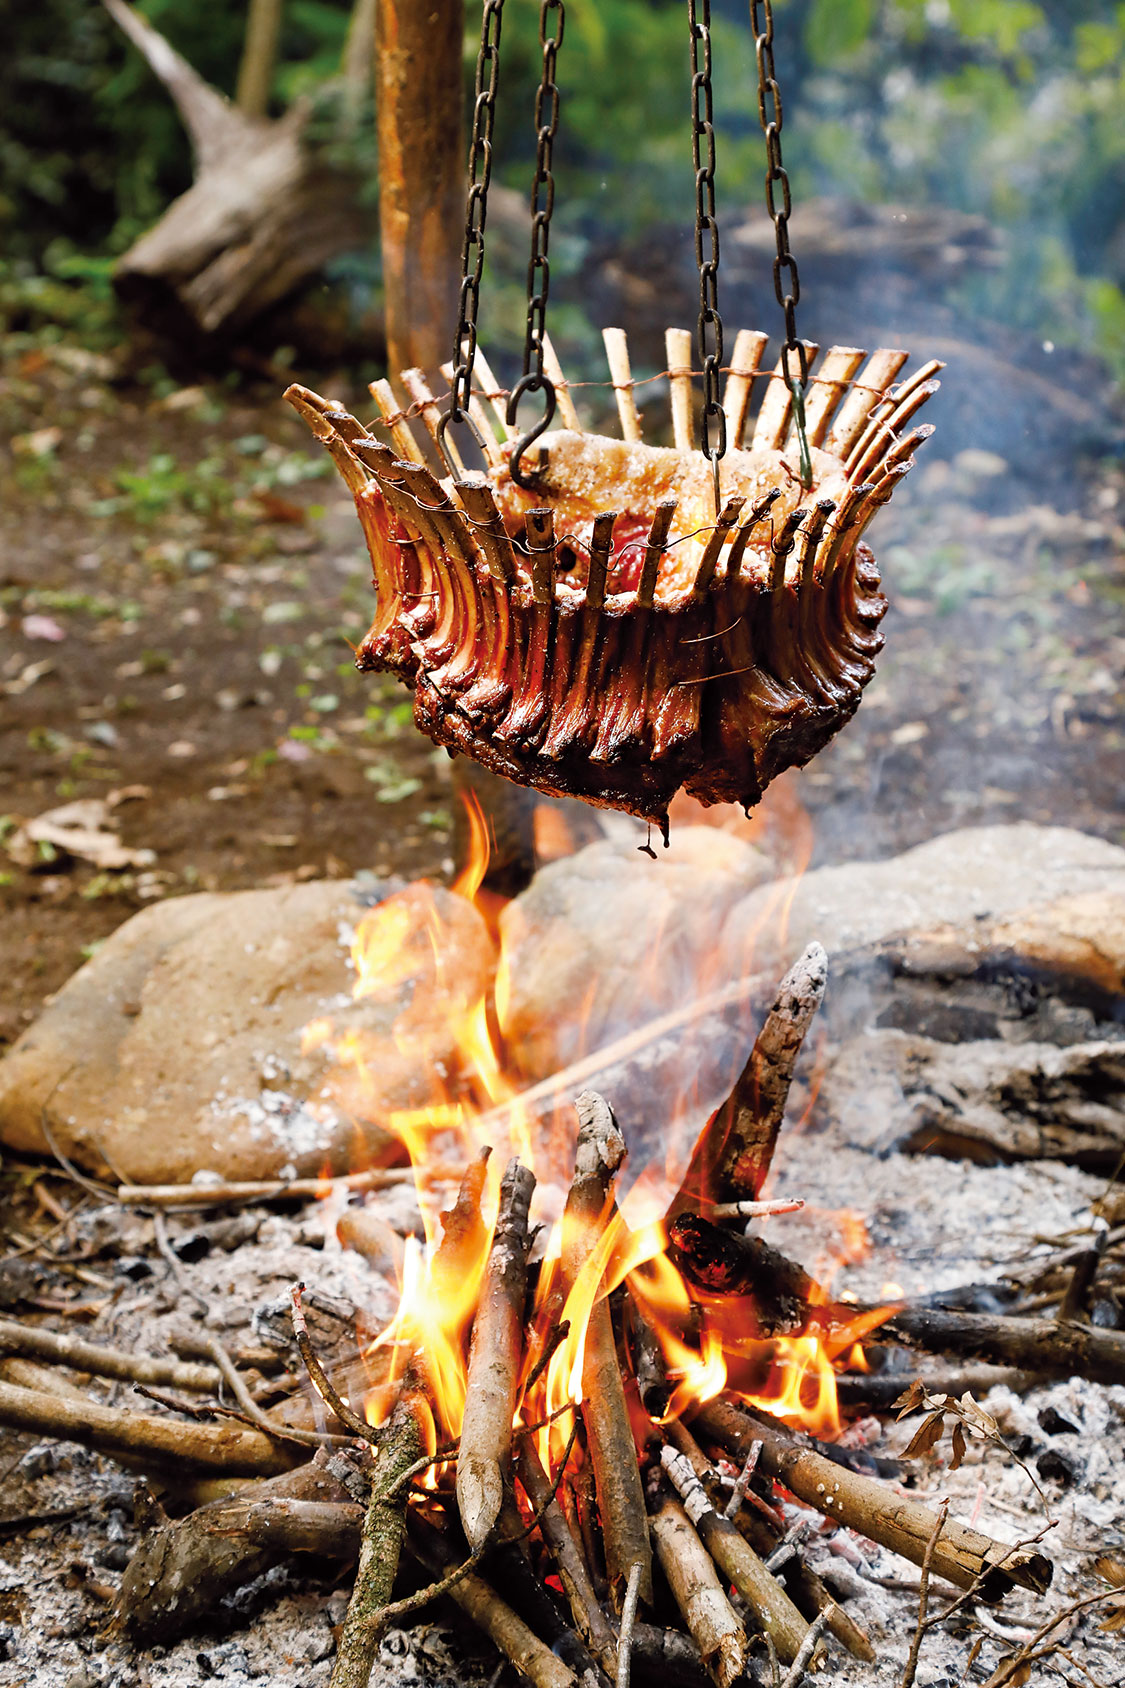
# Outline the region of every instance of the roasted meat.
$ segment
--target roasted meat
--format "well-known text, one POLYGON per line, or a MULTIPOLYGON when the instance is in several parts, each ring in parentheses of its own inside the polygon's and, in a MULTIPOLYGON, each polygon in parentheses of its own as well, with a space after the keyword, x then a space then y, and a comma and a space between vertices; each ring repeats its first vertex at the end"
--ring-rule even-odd
MULTIPOLYGON (((543 434, 522 460, 533 491, 516 486, 507 468, 513 440, 497 438, 478 399, 473 402, 488 444, 489 473, 438 481, 383 382, 373 387, 397 449, 381 443, 351 415, 300 386, 286 394, 332 454, 355 500, 374 568, 377 615, 356 656, 361 670, 391 670, 413 688, 415 722, 434 740, 523 785, 625 810, 660 824, 679 786, 704 801, 753 805, 777 772, 807 762, 854 712, 882 644, 879 572, 860 536, 877 508, 888 499, 929 429, 904 430, 936 385, 934 363, 891 390, 907 354, 879 350, 854 380, 865 353, 833 347, 813 374, 806 410, 812 481, 801 485, 788 391, 777 375, 759 377, 765 390, 748 448, 741 449, 749 398, 765 336, 740 334, 725 397, 731 448, 722 462, 720 510, 716 513, 710 466, 685 438, 681 389, 675 448, 648 447, 637 438, 636 412, 622 405, 625 440, 583 432, 562 383, 564 429, 543 434)), ((418 371, 402 378, 432 434, 440 411, 418 371)))

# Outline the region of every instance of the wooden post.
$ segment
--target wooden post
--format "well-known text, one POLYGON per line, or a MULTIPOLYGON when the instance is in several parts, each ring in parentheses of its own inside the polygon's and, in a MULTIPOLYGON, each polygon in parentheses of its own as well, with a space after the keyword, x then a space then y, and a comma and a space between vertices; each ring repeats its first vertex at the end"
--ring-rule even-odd
POLYGON ((462 49, 464 26, 463 0, 377 0, 375 89, 380 167, 380 212, 389 370, 419 367, 432 373, 451 355, 464 218, 466 164, 462 139, 462 49))
POLYGON ((237 80, 235 103, 248 116, 261 119, 267 115, 273 78, 276 67, 282 18, 283 0, 250 0, 245 39, 237 80))

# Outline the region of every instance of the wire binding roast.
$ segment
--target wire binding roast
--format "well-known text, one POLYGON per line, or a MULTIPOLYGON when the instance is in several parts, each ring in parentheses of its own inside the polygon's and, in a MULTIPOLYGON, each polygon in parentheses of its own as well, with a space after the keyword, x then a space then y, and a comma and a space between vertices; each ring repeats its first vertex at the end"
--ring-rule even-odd
POLYGON ((810 376, 804 410, 812 480, 803 486, 792 392, 781 370, 761 371, 767 335, 743 330, 737 337, 722 396, 730 449, 723 459, 718 511, 711 464, 694 448, 690 336, 677 329, 667 335, 674 446, 644 444, 624 332, 609 328, 605 336, 622 438, 586 432, 549 340, 544 350, 562 424, 525 446, 518 486, 508 467, 517 437, 506 421, 505 397, 478 350, 469 413, 485 448, 487 472, 468 473, 447 439, 454 474, 440 480, 409 423, 418 414, 435 445, 445 407, 417 369, 400 375, 412 407, 403 411, 386 381, 371 386, 393 449, 342 408, 297 385, 286 396, 329 450, 355 501, 373 564, 377 614, 356 655, 360 671, 391 671, 414 690, 414 720, 433 740, 518 783, 632 813, 666 828, 667 807, 680 786, 705 803, 734 801, 750 809, 777 773, 808 761, 854 713, 882 645, 886 599, 863 531, 909 468, 930 426, 909 427, 938 384, 933 360, 899 381, 908 353, 833 346, 815 366, 817 347, 805 343, 810 376))

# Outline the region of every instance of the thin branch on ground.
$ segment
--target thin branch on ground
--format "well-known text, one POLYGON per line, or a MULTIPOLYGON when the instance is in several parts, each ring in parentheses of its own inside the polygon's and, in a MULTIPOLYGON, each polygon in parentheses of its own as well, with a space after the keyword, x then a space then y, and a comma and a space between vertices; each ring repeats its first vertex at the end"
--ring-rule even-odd
POLYGON ((333 1386, 321 1364, 310 1339, 300 1299, 305 1285, 299 1284, 292 1288, 292 1318, 297 1348, 313 1386, 331 1412, 356 1436, 377 1448, 382 1440, 381 1432, 370 1425, 345 1402, 333 1386))
POLYGON ((930 1573, 934 1552, 948 1516, 950 1501, 944 1500, 940 1506, 937 1520, 926 1548, 922 1563, 918 1599, 918 1611, 915 1629, 899 1688, 913 1688, 917 1670, 921 1645, 925 1631, 929 1594, 930 1573))

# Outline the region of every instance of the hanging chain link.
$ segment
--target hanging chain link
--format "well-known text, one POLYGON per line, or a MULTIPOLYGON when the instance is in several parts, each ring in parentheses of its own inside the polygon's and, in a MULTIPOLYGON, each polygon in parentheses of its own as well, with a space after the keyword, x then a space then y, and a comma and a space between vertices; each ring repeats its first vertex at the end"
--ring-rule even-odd
POLYGON ((805 424, 805 396, 808 380, 808 362, 805 344, 797 337, 796 308, 800 298, 800 283, 796 261, 789 247, 788 224, 792 209, 789 179, 782 160, 781 135, 783 123, 783 106, 775 68, 773 41, 774 31, 771 0, 750 0, 750 20, 754 35, 758 78, 758 109, 767 151, 766 208, 775 228, 776 249, 773 267, 774 292, 783 311, 785 334, 781 357, 783 377, 792 396, 794 419, 800 454, 800 478, 803 486, 811 485, 811 464, 805 424), (792 359, 796 353, 798 373, 794 374, 792 359))
POLYGON ((715 210, 715 139, 713 122, 712 49, 710 26, 710 0, 688 0, 692 61, 692 140, 696 195, 695 249, 700 281, 700 309, 698 321, 698 340, 703 372, 704 406, 702 421, 702 452, 712 465, 716 514, 719 509, 719 463, 726 451, 726 418, 720 399, 720 373, 723 361, 723 330, 718 308, 719 233, 715 210))
POLYGON ((440 426, 439 445, 444 453, 444 435, 447 425, 470 420, 466 414, 471 395, 472 372, 477 346, 477 314, 484 259, 487 198, 492 166, 492 137, 500 64, 500 46, 503 0, 484 0, 480 46, 476 69, 473 128, 468 170, 469 184, 462 254, 458 321, 454 351, 454 372, 450 407, 440 426))
POLYGON ((544 372, 544 343, 550 275, 548 248, 555 193, 552 163, 554 141, 558 131, 560 96, 555 77, 557 55, 565 33, 565 0, 540 0, 539 38, 542 50, 542 74, 536 96, 535 119, 537 137, 536 166, 531 195, 532 229, 527 281, 528 303, 522 377, 510 395, 507 413, 508 424, 515 424, 519 403, 525 393, 543 391, 547 400, 543 417, 519 439, 510 456, 510 471, 517 484, 528 488, 530 484, 522 474, 521 462, 524 451, 549 425, 555 413, 556 396, 553 384, 544 372))
POLYGON ((565 18, 564 0, 540 0, 540 39, 543 57, 541 82, 536 95, 535 118, 537 137, 536 171, 531 195, 532 225, 531 254, 528 271, 528 310, 523 365, 524 376, 534 371, 542 380, 546 308, 549 290, 549 268, 548 253, 550 222, 554 206, 555 186, 552 171, 553 144, 558 128, 560 101, 559 90, 554 80, 557 53, 563 41, 565 18), (552 12, 557 12, 557 35, 548 33, 552 12))

